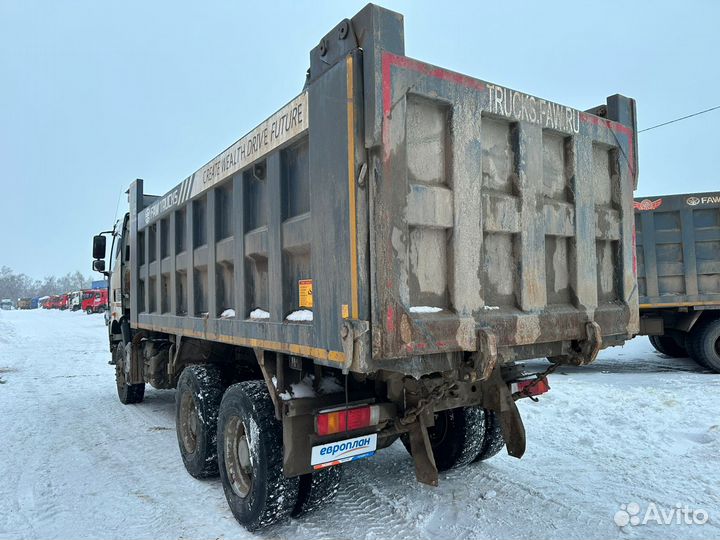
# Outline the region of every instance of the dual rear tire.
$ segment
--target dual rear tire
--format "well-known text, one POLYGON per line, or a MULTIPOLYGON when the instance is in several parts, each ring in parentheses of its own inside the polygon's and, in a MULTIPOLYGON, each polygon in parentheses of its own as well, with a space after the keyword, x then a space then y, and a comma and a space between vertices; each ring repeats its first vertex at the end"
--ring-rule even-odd
POLYGON ((264 381, 246 381, 234 385, 227 389, 222 399, 217 425, 217 462, 227 502, 235 518, 249 530, 253 531, 290 517, 298 499, 299 478, 286 478, 283 473, 282 425, 275 419, 274 407, 264 381))
POLYGON ((681 358, 690 357, 702 367, 720 374, 720 318, 706 318, 699 319, 689 333, 677 332, 673 335, 649 336, 649 340, 653 347, 659 352, 673 358, 681 358))
MULTIPOLYGON (((463 467, 471 463, 487 460, 498 454, 505 445, 499 416, 493 411, 477 406, 457 408, 439 412, 435 414, 435 425, 427 430, 432 447, 437 470, 442 472, 463 467)), ((406 448, 410 452, 410 444, 407 435, 400 438, 406 448)))
POLYGON ((648 336, 652 346, 659 352, 673 358, 684 358, 688 357, 688 352, 684 347, 680 345, 676 339, 671 336, 665 335, 660 335, 658 336, 648 336))
POLYGON ((690 357, 703 367, 716 373, 720 373, 720 318, 713 318, 699 321, 693 328, 689 334, 686 343, 690 357))
POLYGON ((176 396, 176 423, 179 448, 186 468, 193 477, 202 478, 219 475, 228 504, 236 520, 252 532, 291 517, 301 517, 329 503, 337 493, 341 479, 341 469, 335 467, 293 478, 286 478, 283 473, 283 455, 282 424, 276 420, 274 407, 264 381, 251 380, 234 384, 225 390, 219 368, 211 365, 196 365, 185 368, 179 380, 176 396))

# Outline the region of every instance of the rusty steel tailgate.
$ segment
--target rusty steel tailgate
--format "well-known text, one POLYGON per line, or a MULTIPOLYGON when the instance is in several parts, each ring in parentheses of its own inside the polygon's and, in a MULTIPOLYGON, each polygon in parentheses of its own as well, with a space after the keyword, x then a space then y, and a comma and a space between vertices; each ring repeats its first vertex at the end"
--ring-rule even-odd
POLYGON ((633 191, 637 175, 634 101, 618 95, 608 98, 607 105, 584 112, 385 51, 375 69, 376 80, 364 82, 379 102, 381 129, 380 149, 375 153, 377 175, 372 192, 371 229, 373 293, 373 357, 378 359, 477 348, 477 329, 493 332, 500 348, 584 339, 587 322, 597 322, 603 336, 628 336, 636 333, 638 296, 633 267, 633 191))

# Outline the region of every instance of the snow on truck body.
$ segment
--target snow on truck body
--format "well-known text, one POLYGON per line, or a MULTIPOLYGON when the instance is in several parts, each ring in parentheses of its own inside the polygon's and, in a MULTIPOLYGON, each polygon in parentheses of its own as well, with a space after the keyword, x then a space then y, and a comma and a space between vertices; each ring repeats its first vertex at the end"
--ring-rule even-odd
MULTIPOLYGON (((163 196, 145 195, 143 180, 134 181, 129 190, 130 211, 120 232, 111 282, 112 322, 109 327, 122 401, 140 401, 146 381, 160 388, 178 387, 178 435, 184 462, 191 474, 206 474, 189 449, 199 445, 184 414, 200 414, 189 387, 202 397, 209 380, 240 380, 239 364, 264 381, 268 402, 281 430, 283 478, 300 477, 300 494, 314 469, 334 462, 335 447, 370 455, 402 436, 414 459, 418 480, 436 485, 438 471, 487 458, 506 444, 509 453, 520 458, 525 448, 524 431, 514 400, 548 390, 543 376, 528 381, 514 361, 548 355, 557 363, 590 363, 602 347, 621 343, 638 332, 637 293, 633 271, 633 191, 637 172, 634 101, 617 94, 592 111, 583 112, 405 57, 402 16, 370 4, 353 18, 342 21, 310 53, 311 64, 304 92, 163 196), (446 425, 458 454, 432 429, 446 425), (305 380, 312 391, 293 394, 305 380), (320 384, 334 376, 340 384, 320 384), (371 441, 371 452, 357 441, 371 441)), ((267 517, 249 517, 242 501, 251 485, 243 481, 243 456, 259 451, 251 444, 258 420, 239 422, 245 398, 261 399, 258 385, 242 383, 219 391, 218 464, 228 500, 238 520, 252 529, 267 523, 267 517), (233 437, 249 447, 222 446, 233 437)))

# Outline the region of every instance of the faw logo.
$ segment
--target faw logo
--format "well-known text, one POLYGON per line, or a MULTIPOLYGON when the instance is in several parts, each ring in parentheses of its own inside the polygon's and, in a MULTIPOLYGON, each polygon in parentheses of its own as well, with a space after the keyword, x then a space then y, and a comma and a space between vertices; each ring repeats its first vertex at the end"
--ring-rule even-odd
POLYGON ((639 202, 633 202, 634 209, 641 211, 647 211, 654 210, 661 206, 663 201, 662 198, 653 201, 646 199, 639 202))
POLYGON ((695 206, 699 204, 715 204, 720 203, 720 196, 705 196, 701 197, 693 196, 687 198, 686 203, 691 206, 695 206))

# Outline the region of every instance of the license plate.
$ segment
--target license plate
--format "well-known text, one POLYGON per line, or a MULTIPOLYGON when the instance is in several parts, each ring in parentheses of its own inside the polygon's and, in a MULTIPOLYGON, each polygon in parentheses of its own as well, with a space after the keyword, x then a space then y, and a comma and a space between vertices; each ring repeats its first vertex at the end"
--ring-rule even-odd
POLYGON ((377 433, 320 445, 312 447, 311 464, 314 469, 318 469, 367 457, 374 455, 377 445, 377 433))

